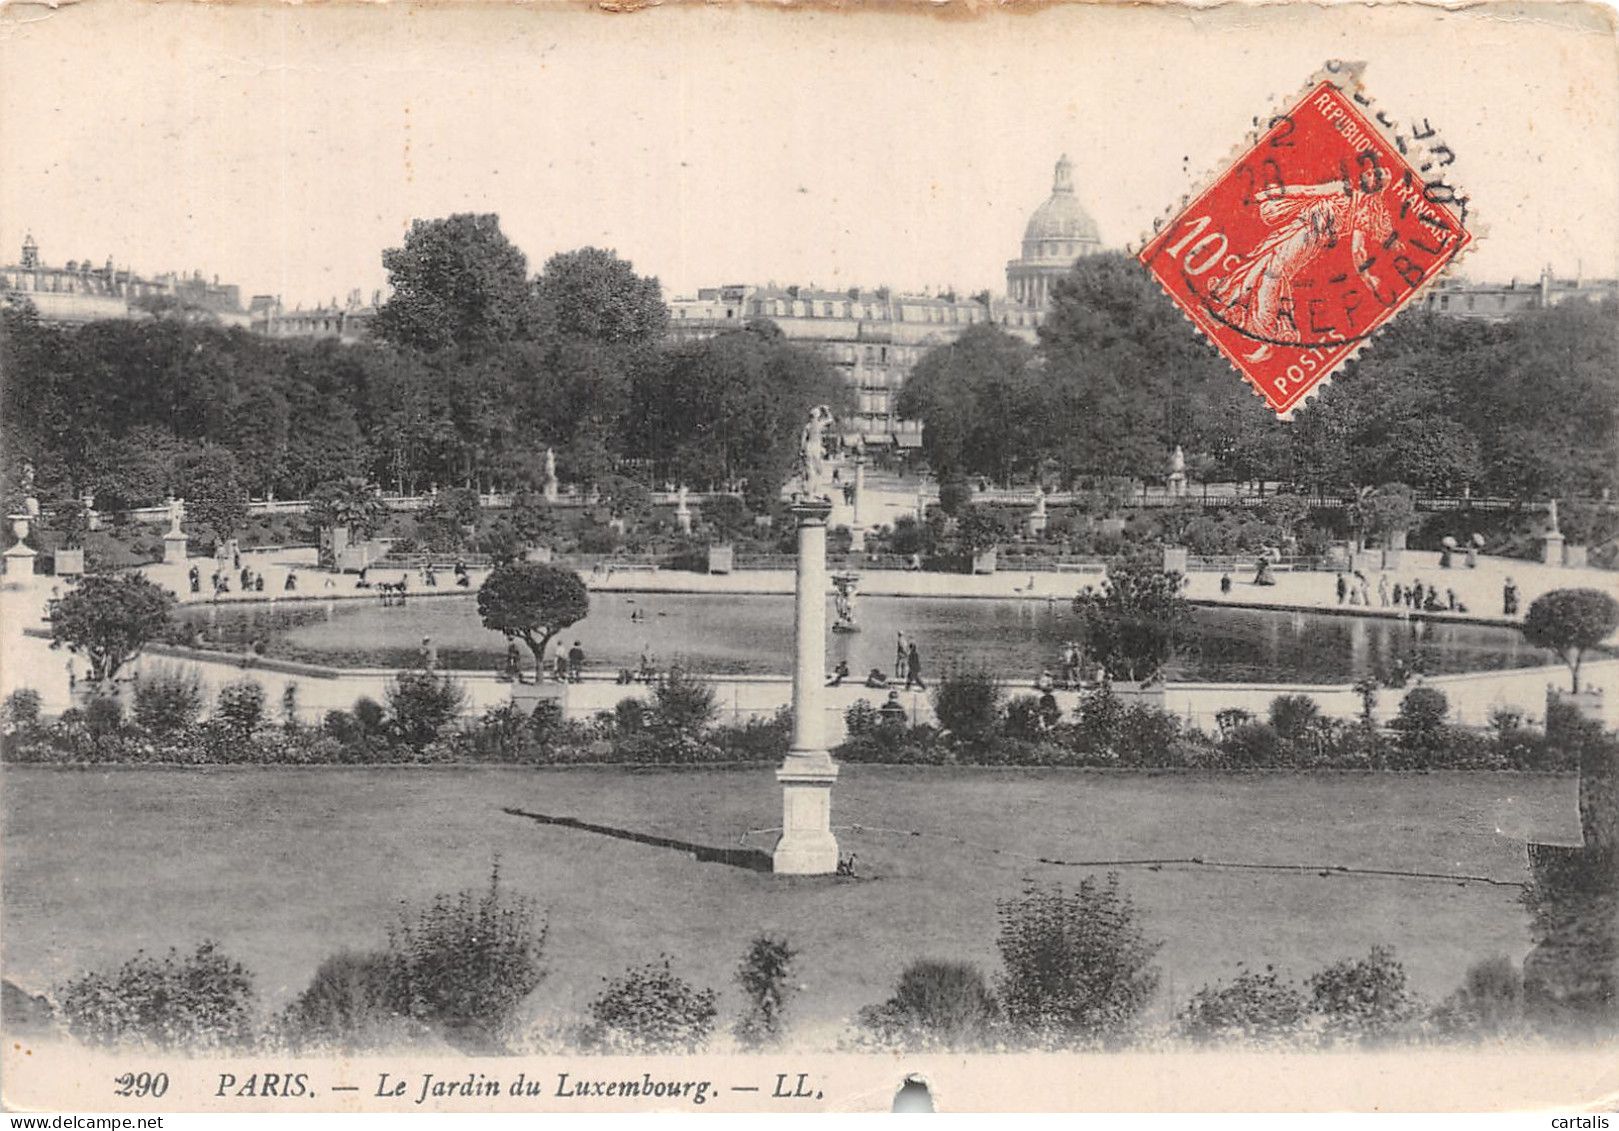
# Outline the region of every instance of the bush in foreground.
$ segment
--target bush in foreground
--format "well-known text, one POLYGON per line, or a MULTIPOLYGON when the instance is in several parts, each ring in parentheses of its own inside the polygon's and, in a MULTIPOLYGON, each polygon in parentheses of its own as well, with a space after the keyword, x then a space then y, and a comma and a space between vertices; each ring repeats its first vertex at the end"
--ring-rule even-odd
POLYGON ((1308 981, 1312 1009, 1324 1017, 1326 1037, 1347 1043, 1378 1043, 1393 1038, 1420 1014, 1420 1003, 1408 987, 1405 970, 1391 947, 1373 946, 1366 958, 1338 962, 1312 975, 1308 981))
POLYGON ((990 1042, 1002 1013, 982 972, 971 963, 923 960, 911 963, 902 973, 892 996, 882 1004, 861 1010, 857 1022, 885 1043, 967 1050, 990 1042))
POLYGON ((997 942, 1004 964, 999 996, 1009 1023, 1028 1037, 1042 1042, 1114 1042, 1125 1035, 1156 989, 1160 973, 1150 962, 1162 943, 1148 942, 1131 899, 1121 890, 1117 874, 1110 874, 1104 884, 1088 875, 1075 890, 1028 888, 1020 896, 998 902, 999 936, 997 942))
POLYGON ((785 1014, 788 1003, 796 989, 792 981, 795 952, 783 938, 768 934, 760 934, 754 938, 736 974, 748 1002, 747 1009, 735 1026, 735 1033, 740 1043, 748 1047, 776 1044, 785 1031, 785 1014))
POLYGON ((498 865, 492 870, 488 889, 481 894, 467 889, 456 895, 441 895, 413 914, 404 911, 389 938, 390 981, 389 1003, 395 1011, 429 1025, 470 1050, 498 1050, 523 1000, 543 981, 546 973, 542 960, 547 928, 528 900, 501 891, 498 865))
POLYGON ((1305 998, 1295 985, 1282 982, 1272 968, 1267 966, 1265 972, 1244 971, 1227 984, 1205 986, 1196 993, 1181 1013, 1178 1026, 1181 1033, 1194 1041, 1263 1044, 1292 1041, 1300 1036, 1308 1014, 1305 998))
POLYGON ((710 1037, 717 1017, 716 992, 696 987, 673 973, 667 955, 657 962, 628 970, 621 977, 607 982, 605 990, 587 1007, 591 1019, 580 1034, 580 1044, 598 1051, 612 1053, 691 1052, 702 1048, 710 1037))
POLYGON ((157 1048, 196 1051, 233 1049, 247 1045, 252 1039, 254 992, 251 974, 218 950, 215 943, 206 940, 189 956, 172 949, 162 960, 140 953, 115 971, 94 971, 70 980, 56 994, 71 1035, 88 1044, 103 1046, 146 1045, 157 1048))

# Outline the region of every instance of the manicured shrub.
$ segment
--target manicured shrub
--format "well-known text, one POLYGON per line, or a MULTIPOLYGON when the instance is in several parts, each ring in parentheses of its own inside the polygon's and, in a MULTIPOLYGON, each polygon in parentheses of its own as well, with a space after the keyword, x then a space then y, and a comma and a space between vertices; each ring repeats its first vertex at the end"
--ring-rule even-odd
POLYGON ((387 722, 386 712, 382 705, 369 697, 363 696, 356 700, 353 709, 353 715, 366 735, 380 735, 386 730, 387 722))
POLYGON ((653 707, 650 727, 661 739, 678 743, 694 743, 700 738, 717 711, 717 694, 711 683, 676 667, 658 679, 653 686, 653 707))
POLYGON ((345 744, 357 742, 364 736, 364 730, 359 721, 352 713, 338 709, 327 711, 322 724, 322 731, 330 737, 345 744))
POLYGON ((859 698, 845 712, 844 717, 846 734, 852 739, 864 736, 876 730, 881 720, 880 714, 870 701, 864 698, 859 698))
POLYGON ((134 718, 142 728, 155 735, 169 735, 194 723, 201 712, 204 702, 204 691, 200 680, 195 671, 177 666, 165 666, 144 674, 135 686, 134 718))
POLYGON ((221 953, 213 942, 205 941, 191 954, 183 956, 173 948, 162 960, 140 953, 113 972, 91 972, 68 981, 56 995, 71 1035, 89 1044, 105 1046, 138 1045, 193 1051, 227 1049, 246 1045, 251 1039, 254 995, 251 975, 239 964, 221 953))
POLYGON ((712 728, 708 736, 709 741, 722 752, 726 760, 745 761, 774 761, 785 757, 790 746, 793 723, 791 707, 783 707, 768 719, 750 718, 739 724, 712 728))
POLYGON ((982 745, 991 739, 999 728, 1001 716, 1002 689, 994 675, 987 670, 967 668, 946 673, 940 680, 933 694, 934 711, 941 727, 964 746, 982 745))
POLYGON ((7 734, 31 730, 38 726, 41 716, 42 703, 40 693, 30 688, 18 688, 7 695, 0 709, 0 722, 4 727, 7 734))
POLYGON ((521 1004, 546 976, 542 959, 547 929, 529 901, 501 890, 498 864, 492 871, 487 891, 464 890, 455 896, 441 894, 416 912, 403 912, 388 941, 391 970, 390 1000, 402 1013, 434 1026, 469 1050, 495 1050, 521 1004))
POLYGON ((646 701, 632 696, 621 699, 615 706, 613 714, 615 732, 620 735, 627 735, 637 733, 644 729, 646 725, 648 711, 646 701))
POLYGON ((1179 1017, 1179 1031, 1190 1039, 1202 1042, 1268 1043, 1296 1038, 1302 1030, 1308 1013, 1303 995, 1294 984, 1282 982, 1272 968, 1267 966, 1265 972, 1244 971, 1229 983, 1203 987, 1192 998, 1179 1017))
POLYGON ((1424 686, 1411 689, 1402 699, 1397 716, 1390 724, 1391 728, 1401 732, 1407 741, 1427 744, 1442 730, 1449 712, 1448 697, 1440 689, 1424 686))
POLYGON ((1391 947, 1373 946, 1366 958, 1341 961, 1318 972, 1308 979, 1312 1009, 1324 1018, 1326 1035, 1343 1042, 1374 1043, 1391 1039, 1418 1014, 1419 1003, 1408 987, 1406 973, 1391 947))
POLYGON ((998 945, 1005 966, 998 993, 1008 1021, 1027 1036, 1038 1041, 1110 1041, 1123 1036, 1156 990, 1160 973, 1150 962, 1162 943, 1148 942, 1133 903, 1120 888, 1117 874, 1110 874, 1104 884, 1088 875, 1075 890, 1027 888, 1021 895, 997 902, 998 945))
POLYGON ((85 723, 92 735, 100 737, 116 734, 122 726, 124 710, 122 702, 116 698, 108 696, 99 696, 90 700, 85 709, 85 723))
POLYGON ((1298 742, 1304 739, 1321 716, 1319 706, 1312 696, 1301 694, 1278 696, 1271 701, 1268 714, 1269 723, 1279 736, 1290 742, 1298 742))
POLYGON ((262 724, 266 697, 262 685, 251 679, 244 678, 225 685, 219 689, 214 712, 215 717, 230 729, 242 735, 252 734, 262 724))
POLYGON ((387 686, 386 694, 398 737, 406 744, 419 749, 434 741, 446 727, 458 718, 467 701, 466 689, 450 675, 423 669, 401 670, 387 686))
POLYGON ((793 961, 797 954, 782 937, 761 933, 754 938, 736 973, 736 980, 741 986, 748 1003, 746 1010, 735 1025, 735 1033, 739 1042, 748 1047, 771 1045, 779 1042, 784 1032, 787 1005, 796 989, 793 980, 793 961))
POLYGON ((1000 1009, 981 970, 969 963, 924 960, 911 963, 902 973, 892 996, 884 1003, 861 1010, 857 1022, 885 1041, 920 1047, 971 1048, 988 1043, 1000 1018, 1000 1009))
POLYGON ((711 1036, 717 1014, 715 991, 696 987, 673 973, 667 955, 657 962, 627 970, 621 977, 608 981, 604 990, 588 1006, 590 1021, 581 1034, 581 1044, 601 1051, 618 1053, 691 1052, 702 1048, 711 1036))
POLYGON ((563 707, 560 701, 555 699, 542 699, 537 701, 529 716, 529 728, 536 742, 543 747, 552 745, 559 740, 565 729, 565 719, 563 707))

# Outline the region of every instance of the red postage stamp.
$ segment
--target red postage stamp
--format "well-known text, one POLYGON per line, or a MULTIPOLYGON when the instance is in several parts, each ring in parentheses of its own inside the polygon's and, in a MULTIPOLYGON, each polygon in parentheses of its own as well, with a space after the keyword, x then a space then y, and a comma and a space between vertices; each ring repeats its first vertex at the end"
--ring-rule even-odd
POLYGON ((1274 118, 1257 142, 1148 242, 1137 256, 1200 329, 1281 416, 1286 418, 1369 338, 1462 251, 1471 239, 1461 217, 1402 154, 1406 144, 1385 138, 1338 85, 1325 80, 1288 111, 1274 118))

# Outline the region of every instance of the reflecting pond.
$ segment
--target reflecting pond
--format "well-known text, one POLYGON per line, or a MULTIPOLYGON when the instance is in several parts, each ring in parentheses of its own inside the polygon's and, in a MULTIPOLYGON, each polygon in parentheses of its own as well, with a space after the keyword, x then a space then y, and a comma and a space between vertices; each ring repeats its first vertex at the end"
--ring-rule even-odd
MULTIPOLYGON (((1501 627, 1273 611, 1200 607, 1175 665, 1175 678, 1204 681, 1342 683, 1413 661, 1429 674, 1533 666, 1554 662, 1551 654, 1526 645, 1516 630, 1501 627)), ((442 667, 494 670, 504 661, 505 640, 481 626, 473 596, 415 598, 403 606, 344 601, 190 608, 183 615, 211 644, 238 648, 258 639, 267 655, 333 666, 398 667, 417 663, 423 636, 432 637, 442 667)), ((557 638, 566 647, 579 640, 593 669, 635 667, 644 653, 664 668, 676 660, 689 669, 714 674, 788 674, 792 647, 792 598, 785 596, 593 593, 590 615, 557 638)), ((893 665, 896 632, 917 640, 928 673, 966 662, 1020 679, 1056 664, 1065 642, 1077 636, 1077 618, 1066 602, 986 599, 859 597, 857 603, 862 632, 828 634, 829 664, 845 658, 855 674, 893 665)))

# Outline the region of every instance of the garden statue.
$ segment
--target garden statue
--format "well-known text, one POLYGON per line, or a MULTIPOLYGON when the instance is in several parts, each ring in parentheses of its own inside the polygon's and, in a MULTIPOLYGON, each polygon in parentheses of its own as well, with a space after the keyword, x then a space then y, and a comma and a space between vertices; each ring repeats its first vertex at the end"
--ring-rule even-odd
POLYGON ((168 518, 170 523, 169 534, 182 534, 181 524, 184 516, 184 504, 179 498, 171 496, 167 503, 168 518))
POLYGON ((1187 481, 1185 456, 1181 446, 1177 444, 1171 455, 1167 480, 1168 493, 1172 497, 1179 498, 1186 496, 1187 481))
POLYGON ((555 482, 557 478, 556 473, 556 463, 553 448, 547 448, 545 455, 545 478, 547 482, 555 482))
POLYGON ((828 405, 817 405, 811 411, 810 419, 802 429, 799 477, 799 490, 794 494, 801 499, 831 499, 825 489, 824 435, 834 419, 828 405))
POLYGON ((1549 529, 1548 533, 1560 533, 1558 514, 1558 507, 1556 497, 1550 501, 1549 512, 1549 529))

